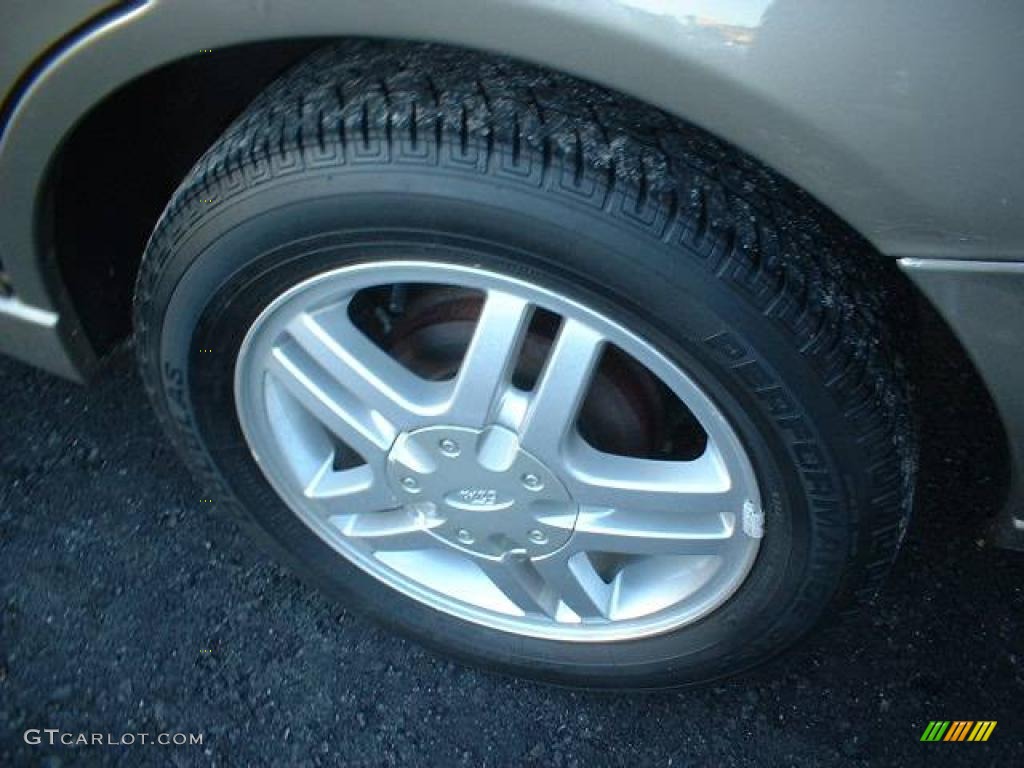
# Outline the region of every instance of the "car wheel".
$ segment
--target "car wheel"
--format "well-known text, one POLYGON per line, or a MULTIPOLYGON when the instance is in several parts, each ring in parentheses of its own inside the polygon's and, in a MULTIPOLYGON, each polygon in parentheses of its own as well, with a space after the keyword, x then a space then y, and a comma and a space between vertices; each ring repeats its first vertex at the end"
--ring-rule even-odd
POLYGON ((508 61, 428 46, 357 42, 323 49, 276 83, 210 149, 172 199, 146 249, 136 295, 137 344, 144 379, 164 423, 193 469, 248 528, 302 575, 344 602, 435 648, 483 666, 561 683, 594 686, 662 687, 711 679, 750 667, 790 645, 831 610, 874 593, 900 542, 910 506, 915 452, 906 391, 887 316, 894 280, 870 248, 799 193, 751 160, 673 118, 592 86, 508 61))

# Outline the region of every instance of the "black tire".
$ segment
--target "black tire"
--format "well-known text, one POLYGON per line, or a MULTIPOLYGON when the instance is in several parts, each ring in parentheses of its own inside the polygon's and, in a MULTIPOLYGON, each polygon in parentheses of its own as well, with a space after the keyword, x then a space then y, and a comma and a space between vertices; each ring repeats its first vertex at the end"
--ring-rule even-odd
POLYGON ((204 156, 171 200, 148 245, 137 286, 135 313, 138 352, 146 386, 167 429, 205 485, 295 570, 339 599, 428 644, 480 665, 550 681, 589 686, 663 687, 707 680, 748 668, 789 646, 832 610, 873 596, 897 550, 908 520, 916 456, 907 392, 890 333, 895 280, 873 251, 801 193, 748 158, 672 117, 582 82, 501 59, 424 45, 353 43, 322 50, 271 86, 204 156), (619 643, 573 644, 508 635, 445 616, 386 588, 323 544, 275 495, 251 458, 235 416, 232 383, 235 354, 251 321, 276 296, 313 273, 382 254, 471 260, 499 271, 522 273, 590 303, 651 340, 707 388, 731 419, 752 457, 766 505, 767 535, 750 576, 727 603, 704 619, 663 635, 619 643))

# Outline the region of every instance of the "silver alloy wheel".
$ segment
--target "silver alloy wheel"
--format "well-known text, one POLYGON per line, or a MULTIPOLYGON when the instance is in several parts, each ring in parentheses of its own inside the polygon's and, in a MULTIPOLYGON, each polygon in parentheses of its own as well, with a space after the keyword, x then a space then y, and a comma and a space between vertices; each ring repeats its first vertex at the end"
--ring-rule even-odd
POLYGON ((468 266, 436 262, 390 261, 347 266, 307 279, 273 301, 252 324, 238 354, 234 382, 238 417, 252 453, 270 483, 302 521, 333 549, 387 585, 440 611, 498 630, 547 639, 590 642, 632 639, 668 631, 700 618, 721 605, 747 577, 764 531, 761 501, 753 469, 737 435, 706 393, 655 347, 603 315, 567 297, 523 280, 468 266), (601 452, 581 437, 575 423, 605 346, 615 345, 654 375, 690 410, 707 435, 706 449, 693 460, 655 460, 601 452), (350 317, 350 303, 361 290, 399 284, 453 285, 483 293, 483 306, 458 373, 447 382, 422 379, 370 339, 350 317), (510 379, 535 309, 557 314, 561 322, 538 380, 529 392, 513 386, 510 379), (339 451, 359 456, 355 461, 339 462, 339 451))

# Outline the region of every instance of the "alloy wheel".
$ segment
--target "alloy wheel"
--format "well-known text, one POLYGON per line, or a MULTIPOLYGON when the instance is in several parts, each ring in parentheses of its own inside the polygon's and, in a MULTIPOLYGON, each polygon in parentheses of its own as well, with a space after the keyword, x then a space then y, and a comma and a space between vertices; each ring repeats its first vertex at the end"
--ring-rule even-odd
POLYGON ((379 261, 336 269, 305 280, 274 300, 253 322, 239 352, 235 372, 235 401, 244 436, 267 479, 301 520, 332 548, 387 585, 448 614, 502 631, 548 639, 587 642, 629 639, 658 634, 697 620, 723 604, 743 582, 754 562, 763 532, 761 501, 752 465, 734 430, 708 393, 652 344, 592 307, 531 281, 453 262, 379 261), (393 341, 411 296, 446 296, 474 308, 454 319, 466 329, 462 340, 444 335, 454 323, 451 311, 432 325, 434 365, 418 366, 404 350, 410 337, 393 341), (634 383, 641 394, 620 401, 647 403, 655 390, 675 417, 677 438, 646 435, 643 448, 621 447, 650 426, 628 424, 636 413, 595 391, 629 394, 634 383), (442 347, 450 364, 435 364, 442 347), (600 426, 617 417, 627 426, 600 426))

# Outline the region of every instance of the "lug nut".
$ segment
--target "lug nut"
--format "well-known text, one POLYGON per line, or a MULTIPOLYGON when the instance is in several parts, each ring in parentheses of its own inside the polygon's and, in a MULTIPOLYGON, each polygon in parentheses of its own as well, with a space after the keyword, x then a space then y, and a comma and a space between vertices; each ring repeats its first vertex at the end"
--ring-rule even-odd
POLYGON ((530 490, 540 490, 543 486, 541 480, 537 475, 530 473, 523 475, 521 479, 524 486, 530 490))
POLYGON ((530 540, 534 543, 539 544, 545 544, 548 540, 546 535, 542 531, 535 529, 530 531, 528 535, 530 540))
POLYGON ((419 485, 415 478, 411 477, 406 477, 401 480, 402 485, 407 491, 415 493, 419 490, 419 485))
POLYGON ((457 537, 460 542, 464 544, 472 544, 474 541, 472 534, 468 530, 464 529, 460 529, 457 533, 457 537))
POLYGON ((440 441, 439 445, 442 452, 449 457, 454 457, 460 454, 460 450, 459 445, 453 440, 446 438, 440 441))

